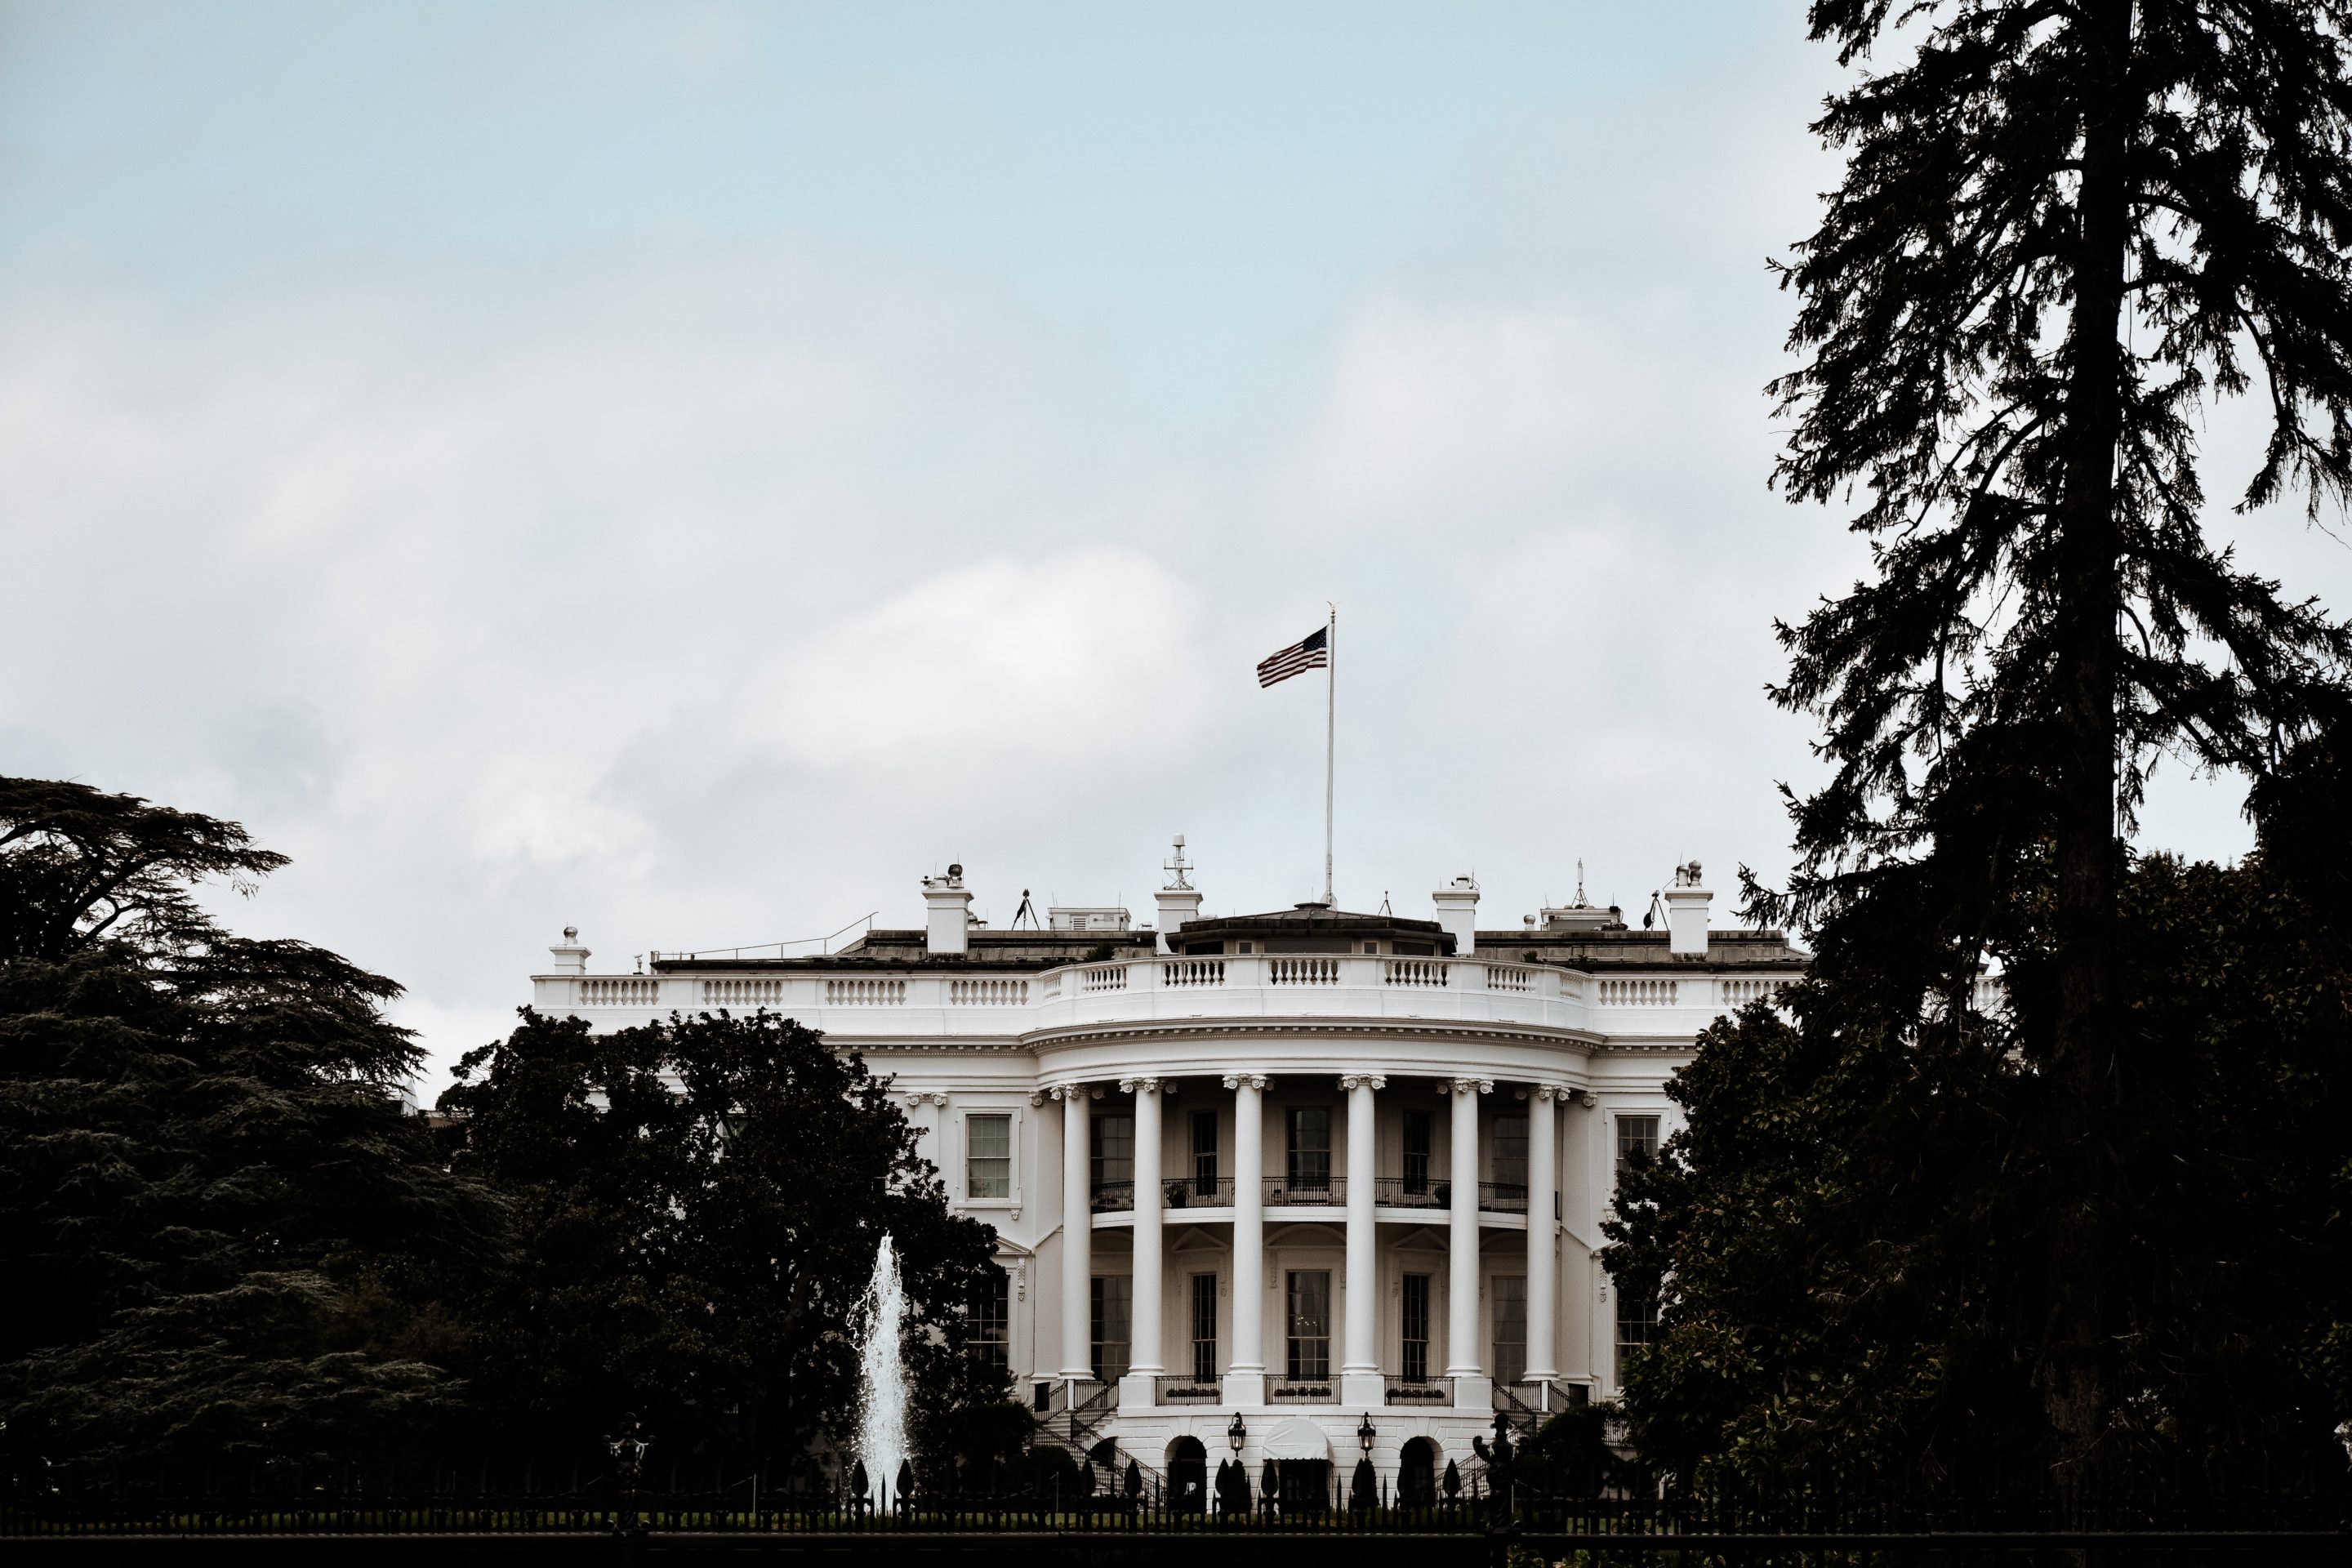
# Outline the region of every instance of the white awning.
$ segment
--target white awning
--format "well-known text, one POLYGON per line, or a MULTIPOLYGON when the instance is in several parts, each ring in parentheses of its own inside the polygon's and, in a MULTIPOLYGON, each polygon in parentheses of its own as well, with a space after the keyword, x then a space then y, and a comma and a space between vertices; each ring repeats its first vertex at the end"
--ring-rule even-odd
POLYGON ((1265 1458, 1280 1460, 1329 1460, 1330 1453, 1328 1438, 1320 1427, 1309 1420, 1300 1417, 1291 1417, 1277 1424, 1261 1444, 1265 1458))

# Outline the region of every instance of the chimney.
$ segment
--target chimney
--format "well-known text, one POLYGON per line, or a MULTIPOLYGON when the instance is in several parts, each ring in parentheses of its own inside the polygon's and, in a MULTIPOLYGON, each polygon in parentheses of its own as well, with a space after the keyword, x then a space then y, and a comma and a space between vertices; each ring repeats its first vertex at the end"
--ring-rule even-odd
POLYGON ((950 864, 944 878, 923 878, 924 897, 927 907, 927 949, 929 955, 961 954, 968 951, 969 906, 972 895, 963 887, 961 864, 950 864))
POLYGON ((1187 873, 1194 868, 1184 858, 1185 837, 1181 834, 1174 836, 1172 858, 1162 868, 1170 873, 1171 881, 1156 894, 1158 945, 1160 953, 1176 952, 1171 941, 1183 921, 1198 918, 1203 896, 1189 883, 1187 873))
POLYGON ((1669 949, 1670 954, 1705 956, 1708 947, 1708 907, 1713 894, 1702 886, 1701 864, 1696 860, 1676 867, 1672 886, 1663 891, 1668 916, 1669 949))
POLYGON ((563 942, 550 948, 553 959, 551 973, 559 974, 584 974, 591 950, 578 944, 578 931, 576 927, 567 926, 563 929, 563 942))
POLYGON ((1442 928, 1454 938, 1456 956, 1467 956, 1475 950, 1475 908, 1480 895, 1474 876, 1456 877, 1450 885, 1434 892, 1435 918, 1442 928))

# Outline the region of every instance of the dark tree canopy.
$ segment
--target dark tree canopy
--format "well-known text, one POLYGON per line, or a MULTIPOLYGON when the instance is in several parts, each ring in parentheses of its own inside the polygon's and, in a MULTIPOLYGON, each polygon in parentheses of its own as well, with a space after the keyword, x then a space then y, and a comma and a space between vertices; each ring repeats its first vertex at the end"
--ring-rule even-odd
POLYGON ((378 1011, 399 988, 308 943, 240 939, 217 927, 194 897, 199 878, 250 879, 283 862, 231 825, 71 784, 0 778, 0 1244, 9 1306, 0 1320, 0 1442, 19 1460, 220 1460, 359 1452, 412 1438, 454 1398, 433 1367, 383 1342, 379 1331, 421 1311, 401 1290, 438 1266, 480 1254, 493 1228, 495 1209, 481 1189, 450 1176, 391 1088, 416 1063, 413 1041, 378 1011))
POLYGON ((1794 500, 1841 502, 1859 489, 1874 571, 1782 636, 1792 659, 1779 701, 1822 716, 1830 782, 1793 805, 1799 869, 1784 895, 1751 889, 1757 914, 1813 930, 1820 960, 1808 1029, 1843 1032, 1808 1048, 1909 1050, 1925 1031, 1964 1054, 1973 985, 1989 953, 2046 962, 2052 1005, 2021 1012, 2010 1041, 2032 1068, 2034 1090, 2014 1114, 2039 1126, 2050 1158, 2031 1355, 2044 1418, 2071 1460, 2098 1448, 2126 1397, 2116 1349, 2126 1331, 2123 1142, 2108 1134, 2138 1091, 2117 942, 2123 837, 2155 755, 2262 776, 2321 722, 2341 684, 2352 637, 2314 603, 2290 601, 2208 534, 2197 441, 2212 399, 2245 394, 2269 413, 2267 450, 2236 497, 2242 510, 2292 495, 2314 513, 2352 492, 2352 101, 2344 47, 2352 5, 2330 0, 1815 0, 1811 25, 1850 64, 1895 58, 1831 101, 1816 130, 1848 158, 1843 180, 1784 277, 1800 299, 1790 345, 1805 363, 1773 386, 1792 431, 1776 478, 1794 500))
POLYGON ((910 1309, 909 1371, 925 1384, 927 1431, 956 1430, 951 1410, 1006 1404, 1001 1375, 969 1376, 964 1354, 965 1309, 992 1259, 993 1231, 951 1213, 935 1171, 918 1155, 915 1132, 859 1057, 835 1053, 814 1032, 774 1016, 699 1015, 607 1033, 528 1013, 509 1038, 466 1056, 442 1104, 464 1119, 457 1168, 509 1193, 518 1215, 512 1254, 481 1309, 469 1363, 480 1397, 515 1438, 545 1447, 592 1440, 631 1410, 675 1453, 698 1450, 793 1461, 819 1432, 840 1437, 853 1419, 857 1377, 850 1326, 884 1233, 894 1236, 910 1309))
MULTIPOLYGON (((1670 1090, 1689 1119, 1655 1163, 1628 1174, 1606 1261, 1621 1289, 1664 1294, 1659 1335, 1626 1371, 1635 1438, 1644 1456, 1685 1479, 1726 1468, 1769 1488, 1830 1468, 1969 1490, 2038 1484, 2050 1454, 2035 1364, 2052 1307, 2042 1266, 2051 1214, 2077 1179, 2065 1132, 2039 1110, 2047 1089, 2037 1062, 2013 1041, 2046 1032, 2058 1005, 2048 863, 2000 930, 2011 956, 2009 1027, 1905 1033, 1850 1022, 1815 988, 1799 990, 1790 1016, 1759 1006, 1715 1026, 1670 1090)), ((2117 931, 2120 1049, 2135 1063, 2105 1129, 2116 1168, 2106 1215, 2116 1232, 2117 1405, 2105 1437, 2107 1478, 2165 1477, 2170 1502, 2193 1505, 2195 1489, 2341 1473, 2336 1426, 2352 1394, 2352 763, 2332 733, 2304 744, 2259 792, 2260 848, 2234 868, 2148 855, 2123 876, 2117 931)))

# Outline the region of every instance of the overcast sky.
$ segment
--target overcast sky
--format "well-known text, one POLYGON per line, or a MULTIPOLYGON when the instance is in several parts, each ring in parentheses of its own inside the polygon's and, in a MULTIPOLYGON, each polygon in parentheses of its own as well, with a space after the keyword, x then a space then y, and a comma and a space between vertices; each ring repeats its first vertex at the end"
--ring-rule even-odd
MULTIPOLYGON (((1637 911, 1677 860, 1702 859, 1727 924, 1736 865, 1786 866, 1775 780, 1807 778, 1809 726, 1763 697, 1780 667, 1769 626, 1853 577, 1862 558, 1834 514, 1787 507, 1765 489, 1776 437, 1765 399, 1790 311, 1764 264, 1806 231, 1836 169, 1803 129, 1836 74, 1793 4, 782 4, 111 5, 0 7, 0 770, 74 779, 240 820, 296 863, 232 916, 248 932, 305 936, 397 978, 437 1068, 504 1028, 567 921, 616 971, 637 952, 810 937, 862 918, 919 922, 919 878, 959 858, 996 925, 1022 896, 1148 909, 1170 834, 1186 832, 1212 913, 1289 905, 1320 885, 1322 678, 1258 690, 1251 667, 1339 606, 1338 882, 1342 904, 1426 916, 1433 887, 1475 869, 1493 927, 1587 887, 1637 911)), ((2248 558, 2339 605, 2352 599, 2352 552, 2292 518, 2229 521, 2248 558)), ((2146 838, 2210 856, 2243 847, 2237 792, 2169 777, 2158 790, 2146 838)))

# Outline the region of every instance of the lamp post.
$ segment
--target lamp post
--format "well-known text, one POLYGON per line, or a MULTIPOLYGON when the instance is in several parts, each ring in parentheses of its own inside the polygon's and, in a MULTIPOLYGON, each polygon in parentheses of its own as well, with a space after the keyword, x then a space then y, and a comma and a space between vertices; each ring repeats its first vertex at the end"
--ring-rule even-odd
POLYGON ((1357 1433, 1360 1447, 1365 1456, 1369 1457, 1372 1450, 1377 1437, 1377 1432, 1366 1413, 1357 1433))
POLYGON ((1243 1417, 1237 1413, 1226 1433, 1231 1449, 1237 1458, 1243 1452, 1247 1435, 1243 1417))

